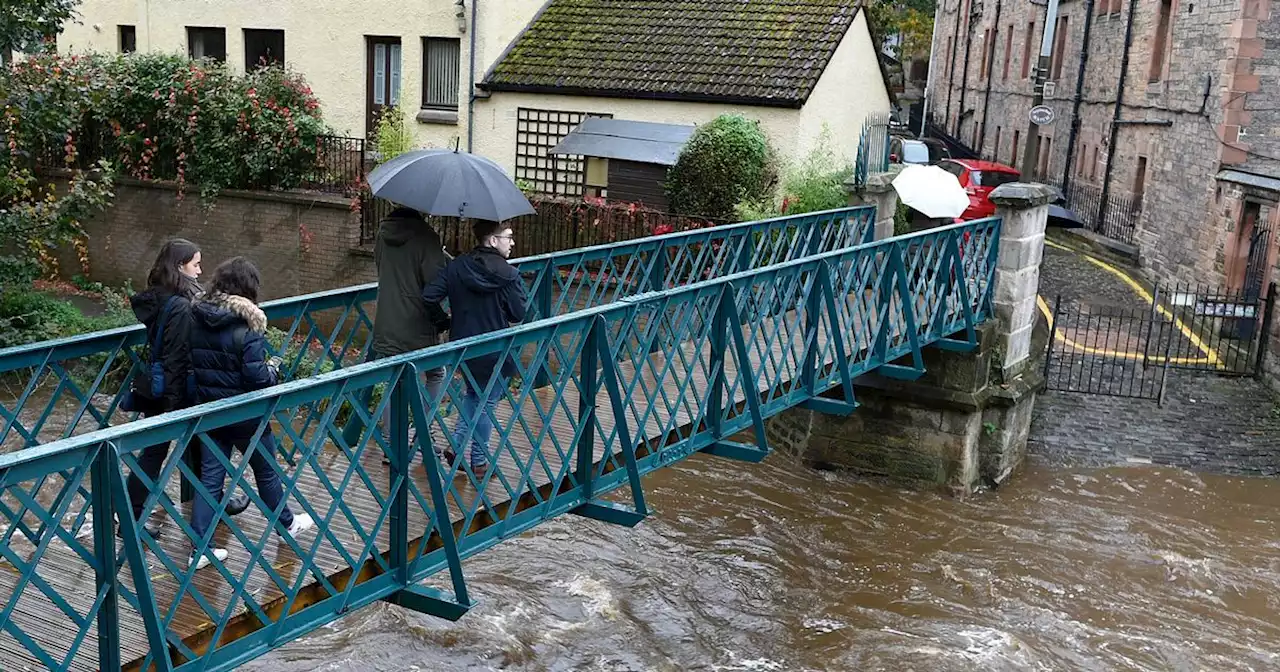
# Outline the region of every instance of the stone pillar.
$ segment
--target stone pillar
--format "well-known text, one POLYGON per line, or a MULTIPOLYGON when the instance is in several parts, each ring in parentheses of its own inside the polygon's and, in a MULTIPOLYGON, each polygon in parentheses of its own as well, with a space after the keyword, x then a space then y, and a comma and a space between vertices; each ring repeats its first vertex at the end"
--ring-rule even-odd
POLYGON ((996 188, 989 198, 997 207, 997 214, 1002 220, 994 299, 998 328, 997 336, 1002 376, 1007 383, 1023 374, 1031 360, 1031 342, 1037 307, 1039 268, 1043 255, 1048 206, 1057 196, 1056 190, 1048 185, 1024 183, 1009 183, 996 188))
POLYGON ((891 182, 901 172, 902 166, 892 164, 887 172, 869 175, 865 185, 857 185, 850 179, 845 185, 849 195, 849 206, 870 205, 876 207, 875 239, 879 240, 893 236, 894 229, 894 217, 897 205, 897 196, 891 182))

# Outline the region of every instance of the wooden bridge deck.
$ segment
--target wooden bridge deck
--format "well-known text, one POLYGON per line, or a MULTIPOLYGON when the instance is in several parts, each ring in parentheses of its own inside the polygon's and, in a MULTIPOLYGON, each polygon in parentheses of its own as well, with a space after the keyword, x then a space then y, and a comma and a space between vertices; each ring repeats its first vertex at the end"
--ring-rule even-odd
MULTIPOLYGON (((676 402, 681 392, 676 382, 693 376, 687 407, 697 409, 696 395, 706 389, 705 363, 709 357, 709 345, 684 344, 686 363, 676 356, 663 385, 668 402, 656 406, 643 432, 632 427, 632 432, 649 441, 663 440, 672 428, 686 433, 692 421, 684 403, 676 402)), ((63 543, 56 539, 39 563, 39 576, 51 585, 82 614, 91 608, 95 595, 95 573, 63 543)), ((38 588, 26 587, 12 621, 50 653, 66 652, 76 632, 63 614, 38 588)), ((233 623, 221 637, 223 643, 261 627, 240 599, 232 608, 233 589, 215 568, 200 570, 191 585, 219 610, 228 610, 233 623)), ((203 648, 216 627, 188 593, 182 596, 170 631, 198 652, 203 648)), ((122 660, 138 664, 149 648, 140 616, 121 600, 122 660)), ((492 445, 498 467, 513 486, 522 478, 513 450, 522 464, 531 459, 533 447, 525 444, 521 431, 512 434, 522 441, 510 446, 498 444, 496 430, 492 445)), ((342 499, 367 530, 382 511, 367 487, 355 475, 342 499)), ((174 602, 180 585, 153 553, 145 553, 162 617, 174 602)), ((285 581, 295 581, 304 565, 287 545, 272 535, 264 555, 285 581)), ((313 469, 303 463, 290 472, 304 471, 297 488, 323 517, 334 500, 313 469)), ((327 538, 317 549, 315 564, 341 589, 351 569, 327 538)), ((215 531, 215 543, 231 551, 226 566, 234 577, 244 576, 251 555, 224 524, 215 531)), ((0 670, 40 669, 44 667, 6 634, 0 633, 0 670)), ((258 566, 251 575, 245 591, 269 613, 273 601, 284 602, 277 584, 258 566)), ((574 434, 564 408, 576 412, 578 399, 571 383, 551 423, 551 432, 565 447, 574 434)), ((360 462, 385 499, 390 469, 381 463, 382 452, 375 445, 365 449, 360 462)), ((341 481, 351 466, 345 454, 330 441, 317 460, 333 483, 341 481)), ((186 559, 189 545, 173 521, 165 520, 160 544, 174 562, 186 559)), ((329 530, 354 555, 363 544, 357 532, 339 509, 330 521, 329 530)), ((266 521, 255 506, 234 520, 250 539, 262 538, 266 521)), ((87 641, 82 645, 71 669, 97 670, 95 630, 91 625, 87 641)), ((501 508, 503 519, 511 501, 495 473, 485 490, 494 508, 501 508)), ((0 561, 0 596, 10 597, 20 575, 15 567, 0 561)), ((653 373, 667 366, 662 352, 652 354, 642 374, 650 391, 658 387, 653 373)), ((410 496, 410 537, 421 536, 429 521, 410 496)), ((603 389, 595 402, 606 435, 612 429, 613 419, 608 395, 603 389)), ((538 445, 552 473, 557 473, 562 461, 548 437, 538 445)), ((468 507, 478 494, 464 474, 453 481, 468 507)), ((429 498, 426 473, 419 459, 411 472, 419 491, 429 498)), ((522 419, 534 428, 543 422, 534 403, 524 403, 522 419)), ((548 409, 556 393, 547 386, 532 393, 548 409)), ((378 534, 377 551, 386 552, 390 543, 386 524, 378 534)), ((504 398, 496 411, 504 423, 511 419, 512 408, 504 398)), ((550 480, 540 468, 534 470, 533 488, 547 485, 550 480)), ((450 497, 450 506, 456 525, 464 517, 459 502, 450 497)), ((92 548, 91 525, 82 526, 82 543, 92 548)), ((783 361, 785 344, 774 344, 772 361, 783 361)), ((633 365, 621 363, 623 380, 632 379, 633 365)), ((755 370, 769 353, 751 352, 755 370)), ((734 358, 726 358, 729 382, 734 380, 734 358)), ((315 539, 318 529, 299 538, 304 547, 315 539)), ((170 496, 177 501, 177 479, 170 479, 170 496)), ((437 441, 443 441, 438 421, 432 428, 437 441)), ((606 457, 597 439, 596 462, 606 457)), ((489 523, 487 517, 479 516, 472 529, 489 523)), ((777 318, 795 324, 796 316, 789 313, 777 318)), ((295 513, 300 510, 295 496, 289 500, 295 513)), ((122 575, 125 585, 133 589, 126 572, 122 575)), ((190 504, 180 507, 185 516, 190 513, 190 504)), ((20 554, 27 559, 35 549, 27 549, 20 554)), ((740 388, 735 402, 746 400, 740 388)), ((305 581, 320 588, 313 576, 305 581)))

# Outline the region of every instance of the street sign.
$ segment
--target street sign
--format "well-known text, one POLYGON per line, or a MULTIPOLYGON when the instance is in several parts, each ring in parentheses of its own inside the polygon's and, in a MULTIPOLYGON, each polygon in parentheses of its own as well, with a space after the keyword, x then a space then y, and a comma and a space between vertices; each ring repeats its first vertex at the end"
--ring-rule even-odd
POLYGON ((1054 120, 1055 114, 1052 108, 1044 105, 1039 105, 1031 109, 1029 116, 1031 122, 1037 125, 1042 126, 1051 124, 1054 120))

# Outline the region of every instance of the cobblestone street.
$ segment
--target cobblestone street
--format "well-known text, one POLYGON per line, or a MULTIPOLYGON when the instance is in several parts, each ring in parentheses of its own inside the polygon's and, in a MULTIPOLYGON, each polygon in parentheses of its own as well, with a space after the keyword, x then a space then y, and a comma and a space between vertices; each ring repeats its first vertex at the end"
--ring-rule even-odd
POLYGON ((1151 463, 1235 475, 1280 475, 1280 397, 1252 377, 1234 377, 1170 367, 1164 385, 1164 405, 1156 402, 1163 360, 1158 356, 1169 351, 1173 362, 1207 367, 1211 357, 1231 358, 1231 343, 1207 345, 1185 324, 1158 316, 1152 321, 1149 289, 1136 282, 1137 273, 1113 261, 1090 257, 1067 247, 1073 243, 1055 232, 1046 246, 1040 281, 1043 314, 1061 295, 1064 315, 1083 316, 1087 319, 1063 320, 1057 332, 1059 355, 1049 375, 1074 389, 1108 389, 1141 398, 1045 390, 1036 404, 1028 450, 1033 459, 1052 463, 1096 466, 1151 463), (1144 371, 1140 354, 1145 347, 1153 356, 1144 371), (1098 325, 1105 333, 1090 332, 1089 325, 1098 325))

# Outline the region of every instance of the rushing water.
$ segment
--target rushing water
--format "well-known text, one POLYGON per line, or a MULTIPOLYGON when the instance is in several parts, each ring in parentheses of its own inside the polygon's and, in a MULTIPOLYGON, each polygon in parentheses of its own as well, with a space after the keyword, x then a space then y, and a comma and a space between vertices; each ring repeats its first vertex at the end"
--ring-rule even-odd
POLYGON ((1004 489, 961 501, 809 469, 778 454, 760 466, 699 457, 646 478, 647 493, 658 514, 631 530, 566 516, 466 562, 468 583, 484 602, 456 624, 387 606, 367 608, 242 668, 275 672, 311 670, 1264 670, 1280 669, 1280 544, 1277 481, 1207 476, 1169 469, 1125 468, 1084 471, 1031 466, 1004 489))

